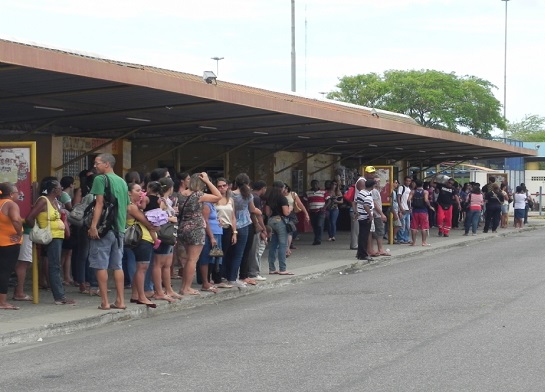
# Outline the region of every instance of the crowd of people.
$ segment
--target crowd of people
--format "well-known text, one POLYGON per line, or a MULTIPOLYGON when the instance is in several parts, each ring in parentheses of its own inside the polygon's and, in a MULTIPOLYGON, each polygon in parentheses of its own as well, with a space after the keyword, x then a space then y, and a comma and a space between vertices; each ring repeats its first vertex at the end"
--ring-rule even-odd
POLYGON ((0 235, 2 258, 9 259, 9 263, 2 263, 0 274, 0 308, 18 310, 17 306, 7 301, 9 278, 16 272, 17 283, 12 301, 33 301, 32 297, 24 292, 26 272, 32 261, 32 243, 28 237, 34 226, 51 231, 52 240, 45 245, 37 245, 39 257, 39 286, 51 291, 55 305, 75 305, 76 300, 65 296, 65 287, 72 285, 78 287, 81 294, 100 297, 99 310, 126 309, 125 289, 130 289, 130 303, 156 308, 156 301, 174 302, 184 296, 199 295, 201 291, 216 293, 221 289, 253 285, 266 280, 261 261, 268 243, 268 274, 291 275, 286 262, 293 248, 292 239, 297 236, 297 218, 311 219, 300 197, 283 182, 276 181, 269 187, 262 181, 252 182, 246 173, 239 173, 232 182, 220 177, 213 182, 206 173, 178 173, 172 176, 166 168, 159 168, 144 176, 136 172, 128 172, 123 179, 114 173, 115 159, 111 154, 100 154, 95 158, 93 170, 83 170, 79 176, 79 186, 74 188, 74 178, 45 177, 39 185, 39 196, 26 217, 21 217, 17 202, 17 189, 14 184, 3 183, 0 189, 1 204, 0 225, 4 229, 0 235), (95 205, 93 214, 84 225, 69 224, 67 216, 82 203, 95 205), (112 196, 116 206, 112 226, 104 231, 101 226, 102 213, 107 210, 112 196), (161 239, 160 233, 164 224, 176 224, 176 240, 173 245, 161 239), (125 230, 138 225, 136 242, 125 243, 125 230), (111 301, 108 294, 109 272, 115 287, 115 298, 111 301), (173 288, 172 279, 181 279, 179 291, 173 288), (195 278, 201 290, 194 289, 195 278))
POLYGON ((130 289, 129 302, 154 308, 157 301, 174 302, 186 296, 199 295, 201 291, 216 293, 223 289, 257 284, 267 279, 261 261, 267 246, 268 275, 292 275, 287 266, 296 239, 299 219, 305 219, 313 228, 313 245, 320 245, 325 231, 329 241, 336 241, 337 221, 340 209, 348 205, 351 212, 351 249, 357 250, 356 259, 370 261, 374 257, 391 255, 382 243, 389 239, 388 224, 393 226, 394 243, 416 245, 419 230, 422 246, 429 246, 429 228, 437 227, 439 236, 448 237, 451 230, 462 223, 465 235, 476 235, 480 224, 484 233, 506 227, 509 205, 513 203, 515 228, 524 227, 532 200, 523 183, 512 193, 506 184, 496 184, 494 177, 483 187, 474 183, 461 185, 445 176, 426 182, 407 176, 401 185, 396 179, 392 184, 388 208, 382 205, 381 180, 373 166, 366 166, 363 175, 344 193, 337 180, 325 181, 323 190, 318 180, 312 180, 310 189, 300 196, 282 181, 275 181, 269 186, 263 181, 251 181, 247 174, 239 173, 232 182, 222 176, 212 181, 206 173, 169 173, 168 169, 159 168, 144 176, 137 172, 128 172, 123 179, 114 173, 115 158, 110 154, 99 154, 95 159, 93 169, 81 171, 77 189, 73 177, 46 177, 40 182, 39 195, 27 217, 21 217, 17 201, 18 188, 10 183, 0 183, 0 258, 7 261, 0 264, 0 309, 20 309, 7 300, 9 277, 15 273, 16 280, 12 301, 33 301, 32 297, 24 292, 26 273, 32 261, 32 243, 29 236, 34 226, 51 230, 52 240, 46 245, 39 245, 39 285, 50 290, 56 305, 69 305, 77 302, 65 296, 65 286, 76 285, 81 294, 100 297, 99 310, 126 309, 125 289, 130 289), (87 205, 95 200, 93 218, 85 225, 70 225, 67 216, 81 204, 87 205), (112 194, 117 207, 112 228, 102 233, 99 223, 109 199, 112 194), (162 241, 160 234, 163 226, 168 224, 177 226, 175 242, 162 241), (125 230, 137 224, 140 233, 135 243, 125 244, 125 230), (108 271, 112 271, 116 298, 111 302, 108 293, 108 271), (179 291, 173 288, 173 280, 181 280, 179 291), (195 289, 195 278, 201 289, 195 289))

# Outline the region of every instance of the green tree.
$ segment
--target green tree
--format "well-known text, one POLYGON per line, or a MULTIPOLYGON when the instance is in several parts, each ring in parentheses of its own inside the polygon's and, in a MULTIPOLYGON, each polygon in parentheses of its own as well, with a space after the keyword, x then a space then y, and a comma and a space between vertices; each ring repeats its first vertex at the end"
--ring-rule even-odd
POLYGON ((531 142, 545 142, 545 117, 534 115, 527 115, 519 122, 508 123, 507 128, 507 136, 512 139, 531 142))
POLYGON ((458 77, 453 73, 446 73, 433 70, 412 70, 408 71, 390 70, 381 75, 373 73, 339 78, 338 90, 328 93, 328 98, 373 108, 381 109, 408 115, 414 119, 420 124, 427 127, 446 130, 458 133, 468 133, 481 137, 490 137, 490 132, 496 127, 502 129, 506 128, 501 113, 501 103, 493 96, 492 89, 498 88, 486 80, 473 76, 458 77))

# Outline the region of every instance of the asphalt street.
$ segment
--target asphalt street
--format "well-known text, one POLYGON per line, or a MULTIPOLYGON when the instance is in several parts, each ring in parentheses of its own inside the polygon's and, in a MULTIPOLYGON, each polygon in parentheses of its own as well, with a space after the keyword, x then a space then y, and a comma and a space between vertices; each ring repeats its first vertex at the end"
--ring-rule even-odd
POLYGON ((180 312, 165 314, 149 319, 130 320, 39 342, 0 347, 1 362, 0 390, 11 391, 138 391, 142 390, 229 391, 255 390, 264 391, 543 391, 545 383, 545 340, 542 335, 545 309, 545 266, 542 255, 544 228, 507 237, 502 237, 383 263, 261 292, 256 294, 180 312))

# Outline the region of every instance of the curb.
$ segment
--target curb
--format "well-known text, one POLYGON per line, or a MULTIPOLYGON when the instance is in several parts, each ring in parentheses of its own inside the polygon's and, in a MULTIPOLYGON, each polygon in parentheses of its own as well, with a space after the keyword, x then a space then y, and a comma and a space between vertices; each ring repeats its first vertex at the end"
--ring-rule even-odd
POLYGON ((57 337, 114 323, 154 317, 158 315, 210 305, 262 292, 269 290, 336 274, 350 274, 368 270, 385 265, 394 260, 402 261, 420 254, 428 254, 432 252, 443 251, 455 247, 488 241, 500 237, 506 237, 528 231, 533 231, 544 226, 527 226, 520 230, 488 236, 485 235, 459 242, 428 248, 417 247, 413 250, 406 253, 394 256, 375 258, 371 263, 363 263, 359 261, 350 262, 334 267, 328 268, 315 272, 306 273, 262 282, 255 286, 250 286, 236 290, 227 290, 216 293, 203 293, 198 297, 188 298, 172 303, 158 304, 157 309, 150 309, 146 307, 131 307, 124 310, 112 310, 99 314, 63 322, 54 322, 27 329, 18 330, 0 335, 0 347, 20 343, 38 342, 45 338, 57 337))

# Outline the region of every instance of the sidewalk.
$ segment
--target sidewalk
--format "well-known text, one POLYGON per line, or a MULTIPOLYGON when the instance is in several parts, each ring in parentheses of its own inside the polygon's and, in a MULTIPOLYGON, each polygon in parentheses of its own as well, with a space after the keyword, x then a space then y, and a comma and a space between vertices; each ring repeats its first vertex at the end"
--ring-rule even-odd
MULTIPOLYGON (((312 233, 300 234, 300 240, 293 242, 297 248, 287 260, 288 270, 296 275, 290 276, 268 275, 267 248, 262 260, 262 273, 268 280, 246 288, 223 289, 217 294, 202 291, 200 296, 192 296, 170 304, 164 301, 154 301, 158 305, 156 309, 149 309, 144 306, 129 303, 130 289, 126 290, 127 309, 103 311, 98 309, 100 298, 80 294, 77 287, 66 288, 66 297, 76 299, 77 305, 54 305, 51 293, 40 289, 40 305, 29 302, 11 302, 20 307, 20 311, 4 310, 0 311, 0 346, 17 343, 37 341, 51 337, 88 329, 114 322, 149 317, 168 312, 174 312, 231 299, 268 289, 319 277, 328 274, 341 272, 356 263, 355 255, 356 251, 349 249, 349 232, 339 232, 335 242, 324 241, 320 246, 312 246, 312 233)), ((417 237, 417 246, 399 245, 384 245, 390 249, 391 257, 375 257, 372 265, 383 263, 389 260, 398 260, 410 256, 463 245, 477 241, 486 241, 494 238, 513 235, 521 231, 510 227, 506 229, 498 229, 498 233, 482 233, 482 229, 476 236, 463 236, 463 229, 453 230, 448 238, 438 237, 436 228, 431 229, 429 241, 432 247, 419 246, 421 240, 417 237)), ((536 212, 530 214, 529 223, 522 231, 535 230, 545 227, 545 218, 536 212)), ((174 290, 179 290, 180 280, 173 280, 174 290)), ((13 288, 11 288, 7 298, 11 297, 13 288)), ((109 298, 113 301, 114 295, 112 291, 109 298)))

